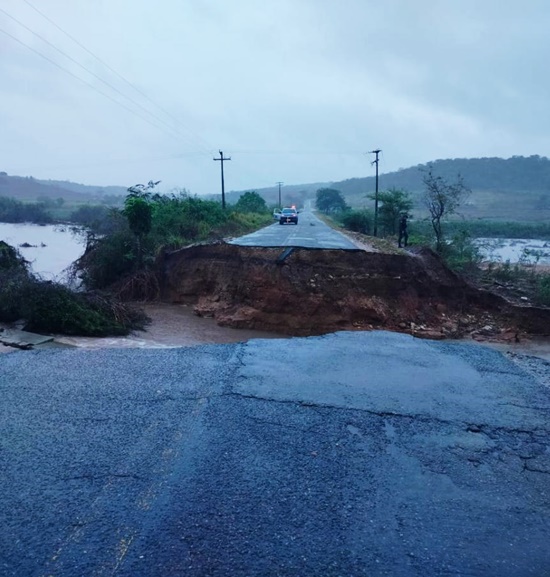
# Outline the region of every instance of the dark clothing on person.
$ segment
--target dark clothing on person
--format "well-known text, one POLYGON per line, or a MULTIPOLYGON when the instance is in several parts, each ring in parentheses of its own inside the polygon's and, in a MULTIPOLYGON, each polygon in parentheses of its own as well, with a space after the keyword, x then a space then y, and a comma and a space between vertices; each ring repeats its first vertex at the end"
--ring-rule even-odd
POLYGON ((406 247, 408 243, 407 219, 407 217, 403 216, 399 223, 399 231, 398 246, 401 247, 403 246, 406 247))

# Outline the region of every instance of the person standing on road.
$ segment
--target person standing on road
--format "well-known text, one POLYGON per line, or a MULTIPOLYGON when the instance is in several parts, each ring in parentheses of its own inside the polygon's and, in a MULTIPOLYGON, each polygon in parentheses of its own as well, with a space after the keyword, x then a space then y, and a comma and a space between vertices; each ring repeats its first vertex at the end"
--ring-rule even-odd
POLYGON ((408 215, 404 213, 401 217, 399 224, 399 230, 398 245, 401 249, 402 246, 406 247, 408 243, 408 239, 407 222, 408 215))

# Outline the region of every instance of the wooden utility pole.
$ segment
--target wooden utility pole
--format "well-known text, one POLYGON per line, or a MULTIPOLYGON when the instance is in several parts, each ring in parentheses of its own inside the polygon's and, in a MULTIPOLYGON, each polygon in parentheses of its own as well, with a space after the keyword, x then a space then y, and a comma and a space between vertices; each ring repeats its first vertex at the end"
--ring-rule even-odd
POLYGON ((221 177, 222 199, 222 208, 225 209, 226 207, 225 197, 224 178, 224 169, 223 165, 224 161, 230 161, 232 157, 225 157, 223 156, 223 152, 219 149, 220 158, 213 158, 214 161, 221 161, 221 177))
POLYGON ((281 186, 285 183, 281 182, 277 182, 276 184, 278 185, 278 202, 280 210, 282 208, 281 199, 281 186))
POLYGON ((371 164, 376 164, 376 170, 375 193, 375 204, 374 225, 374 230, 373 232, 375 237, 377 236, 378 214, 378 190, 379 176, 378 168, 380 148, 369 152, 372 154, 375 154, 376 156, 375 160, 371 164))

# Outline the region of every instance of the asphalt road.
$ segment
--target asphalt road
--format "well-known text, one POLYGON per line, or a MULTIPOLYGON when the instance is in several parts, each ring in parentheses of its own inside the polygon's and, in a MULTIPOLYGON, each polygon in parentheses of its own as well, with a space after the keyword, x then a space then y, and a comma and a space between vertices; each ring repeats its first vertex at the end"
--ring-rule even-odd
POLYGON ((255 340, 247 343, 158 350, 139 349, 22 351, 0 356, 0 575, 5 576, 233 576, 418 576, 542 577, 550 574, 550 390, 543 384, 550 374, 550 363, 532 360, 536 369, 529 373, 497 352, 484 347, 425 341, 387 332, 358 332, 303 339, 255 340))
POLYGON ((299 213, 299 220, 298 225, 290 224, 280 225, 277 220, 271 225, 253 233, 230 241, 230 243, 245 246, 282 247, 300 247, 326 249, 334 249, 357 250, 358 248, 350 239, 328 226, 308 210, 304 210, 299 213))

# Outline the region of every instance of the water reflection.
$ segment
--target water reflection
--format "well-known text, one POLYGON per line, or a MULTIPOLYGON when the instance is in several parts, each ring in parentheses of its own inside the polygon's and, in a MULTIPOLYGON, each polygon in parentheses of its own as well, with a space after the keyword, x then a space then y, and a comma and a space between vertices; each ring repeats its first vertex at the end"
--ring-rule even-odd
POLYGON ((85 247, 83 238, 73 233, 70 227, 57 225, 47 225, 0 223, 0 239, 17 248, 22 256, 31 263, 31 269, 34 273, 47 280, 63 281, 65 269, 83 254, 85 247))

